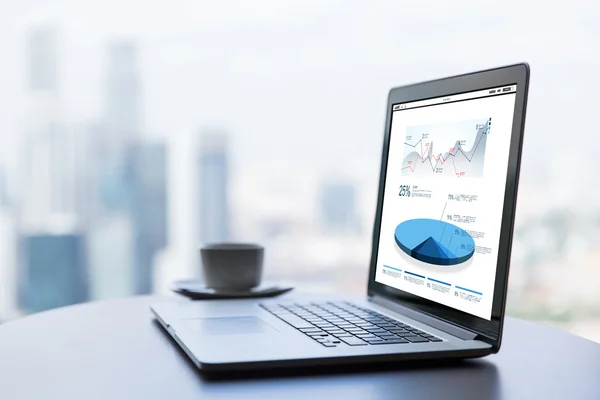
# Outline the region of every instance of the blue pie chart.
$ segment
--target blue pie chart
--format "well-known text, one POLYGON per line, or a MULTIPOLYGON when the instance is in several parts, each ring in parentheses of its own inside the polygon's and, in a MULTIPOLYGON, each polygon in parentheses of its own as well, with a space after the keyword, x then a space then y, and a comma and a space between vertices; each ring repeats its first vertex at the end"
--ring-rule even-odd
POLYGON ((423 262, 436 265, 447 266, 460 264, 465 262, 473 256, 475 247, 475 243, 471 235, 463 229, 455 225, 440 220, 426 219, 413 219, 402 222, 395 228, 395 239, 396 243, 402 251, 411 257, 423 262))

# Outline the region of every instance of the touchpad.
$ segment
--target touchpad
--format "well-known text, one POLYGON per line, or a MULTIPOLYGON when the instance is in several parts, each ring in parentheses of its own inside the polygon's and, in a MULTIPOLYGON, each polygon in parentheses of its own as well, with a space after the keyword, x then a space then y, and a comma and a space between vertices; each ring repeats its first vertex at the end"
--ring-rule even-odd
POLYGON ((186 320, 185 323, 193 332, 199 335, 222 335, 245 334, 253 334, 266 333, 275 330, 271 326, 257 317, 251 316, 245 317, 230 317, 208 318, 201 318, 186 320))

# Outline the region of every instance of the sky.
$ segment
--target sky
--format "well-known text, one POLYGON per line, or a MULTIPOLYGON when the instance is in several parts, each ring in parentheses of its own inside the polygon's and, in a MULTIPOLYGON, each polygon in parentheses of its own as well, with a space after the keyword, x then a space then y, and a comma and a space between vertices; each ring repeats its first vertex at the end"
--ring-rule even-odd
MULTIPOLYGON (((582 157, 583 166, 600 148, 594 128, 582 123, 596 114, 599 103, 596 93, 600 90, 600 56, 595 49, 600 41, 600 29, 597 24, 600 8, 594 1, 573 1, 555 8, 539 2, 501 1, 482 2, 474 0, 448 1, 345 1, 323 0, 283 1, 272 0, 222 1, 175 0, 167 2, 151 2, 139 0, 54 0, 0 0, 0 53, 3 67, 0 71, 0 155, 6 163, 13 159, 27 113, 24 68, 25 36, 33 27, 50 25, 57 28, 61 37, 60 109, 65 122, 75 124, 97 121, 102 117, 107 44, 121 40, 134 40, 140 48, 140 72, 143 84, 144 134, 170 137, 206 126, 223 126, 232 132, 236 168, 252 171, 290 164, 338 173, 363 169, 368 177, 376 174, 380 155, 386 99, 390 87, 527 60, 532 68, 525 146, 523 178, 533 185, 560 177, 561 163, 546 157, 559 146, 562 157, 582 157)), ((585 183, 586 170, 576 177, 585 183)))

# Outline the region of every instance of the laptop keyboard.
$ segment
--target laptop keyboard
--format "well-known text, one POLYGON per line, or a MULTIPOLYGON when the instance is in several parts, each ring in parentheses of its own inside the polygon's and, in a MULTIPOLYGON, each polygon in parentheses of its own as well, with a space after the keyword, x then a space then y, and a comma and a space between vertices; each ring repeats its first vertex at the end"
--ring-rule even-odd
POLYGON ((261 304, 261 307, 326 347, 334 347, 345 344, 351 346, 441 342, 442 339, 372 310, 359 307, 347 302, 326 302, 328 303, 290 304, 261 304))

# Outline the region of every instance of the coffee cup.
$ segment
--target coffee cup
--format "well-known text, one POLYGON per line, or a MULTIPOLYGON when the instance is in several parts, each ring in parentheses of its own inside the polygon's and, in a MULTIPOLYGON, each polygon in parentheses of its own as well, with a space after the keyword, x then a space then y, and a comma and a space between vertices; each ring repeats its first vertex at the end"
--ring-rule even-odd
POLYGON ((217 243, 206 245, 200 248, 200 255, 202 263, 202 270, 206 287, 223 291, 247 291, 259 285, 262 277, 264 252, 264 248, 260 245, 245 243, 217 243))

